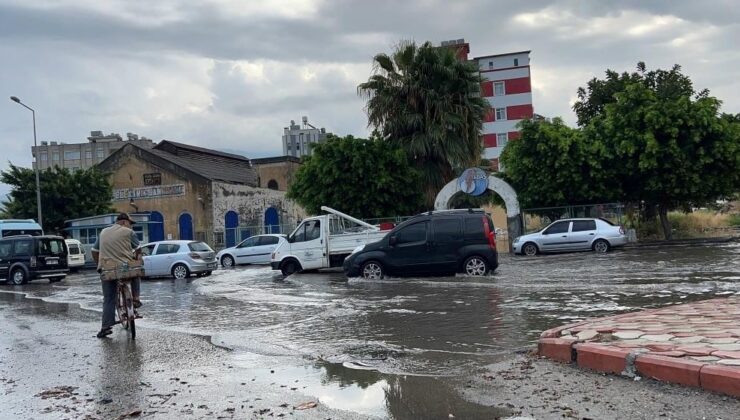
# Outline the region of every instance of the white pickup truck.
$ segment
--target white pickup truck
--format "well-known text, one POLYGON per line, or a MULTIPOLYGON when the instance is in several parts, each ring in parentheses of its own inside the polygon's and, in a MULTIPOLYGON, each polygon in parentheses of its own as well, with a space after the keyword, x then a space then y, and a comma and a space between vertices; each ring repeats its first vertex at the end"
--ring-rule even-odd
POLYGON ((287 237, 287 241, 281 241, 271 256, 271 266, 273 270, 281 270, 282 274, 287 276, 296 272, 315 270, 333 267, 341 267, 345 257, 351 254, 358 246, 377 241, 383 238, 388 231, 381 231, 379 227, 369 224, 323 205, 321 209, 329 214, 310 217, 303 220, 295 230, 287 237))

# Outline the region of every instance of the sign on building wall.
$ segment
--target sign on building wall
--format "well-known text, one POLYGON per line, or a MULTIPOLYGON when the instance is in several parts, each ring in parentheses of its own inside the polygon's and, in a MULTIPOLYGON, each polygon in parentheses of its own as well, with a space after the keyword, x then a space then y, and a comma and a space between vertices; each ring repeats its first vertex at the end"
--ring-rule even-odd
POLYGON ((143 175, 143 179, 144 185, 149 186, 161 185, 162 184, 161 177, 161 173, 146 173, 144 174, 143 175))
POLYGON ((179 196, 185 195, 185 184, 175 184, 173 185, 147 186, 148 187, 115 189, 113 191, 113 201, 131 200, 168 197, 179 196))

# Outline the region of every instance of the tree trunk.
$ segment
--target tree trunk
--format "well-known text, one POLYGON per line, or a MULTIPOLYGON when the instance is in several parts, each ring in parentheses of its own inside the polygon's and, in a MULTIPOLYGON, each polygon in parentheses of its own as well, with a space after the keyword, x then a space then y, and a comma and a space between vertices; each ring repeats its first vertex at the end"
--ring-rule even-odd
POLYGON ((668 207, 664 204, 659 204, 659 212, 661 225, 664 233, 665 240, 672 240, 672 230, 670 222, 668 219, 668 207))

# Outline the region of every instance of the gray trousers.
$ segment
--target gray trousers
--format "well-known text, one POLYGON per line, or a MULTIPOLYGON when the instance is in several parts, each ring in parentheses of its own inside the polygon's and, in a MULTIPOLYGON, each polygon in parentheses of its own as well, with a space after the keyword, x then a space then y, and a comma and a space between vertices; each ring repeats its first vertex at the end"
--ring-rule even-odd
MULTIPOLYGON (((115 317, 116 305, 117 285, 117 281, 101 281, 104 300, 103 301, 102 328, 103 329, 109 328, 116 324, 115 317)), ((131 281, 132 294, 135 300, 140 298, 140 279, 136 278, 131 281)))

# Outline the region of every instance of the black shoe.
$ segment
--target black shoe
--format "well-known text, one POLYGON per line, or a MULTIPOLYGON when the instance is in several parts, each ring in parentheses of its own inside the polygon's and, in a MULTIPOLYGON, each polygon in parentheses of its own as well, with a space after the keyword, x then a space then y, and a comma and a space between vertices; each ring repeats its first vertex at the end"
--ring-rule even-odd
POLYGON ((98 338, 104 338, 107 336, 112 334, 112 329, 110 328, 104 328, 99 331, 96 336, 98 338))

